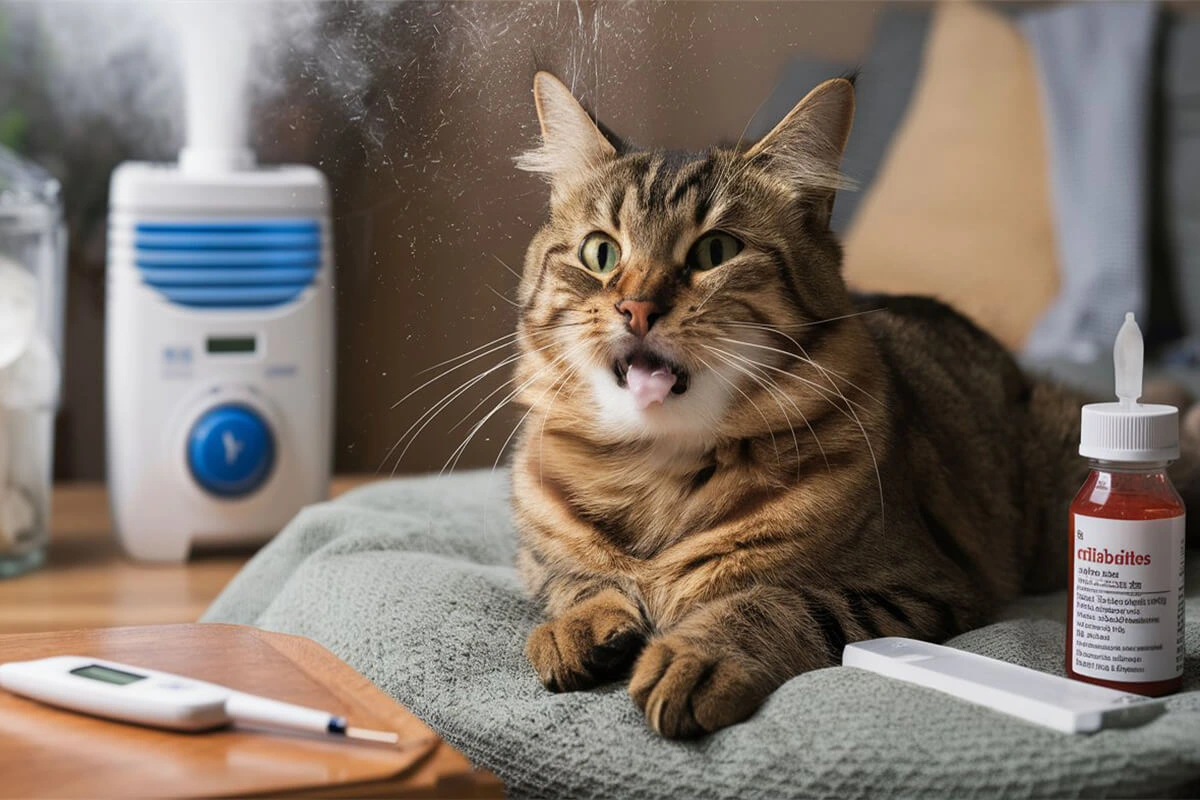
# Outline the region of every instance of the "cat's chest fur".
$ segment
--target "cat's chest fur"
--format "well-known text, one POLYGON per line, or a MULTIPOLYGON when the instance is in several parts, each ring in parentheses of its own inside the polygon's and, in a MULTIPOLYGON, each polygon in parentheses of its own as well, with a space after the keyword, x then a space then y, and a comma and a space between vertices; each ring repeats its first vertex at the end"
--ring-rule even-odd
POLYGON ((589 524, 612 546, 637 559, 651 559, 691 533, 711 526, 739 498, 759 492, 776 481, 771 470, 763 470, 759 443, 749 440, 736 440, 713 446, 681 447, 671 445, 598 447, 567 438, 546 442, 540 454, 541 468, 580 519, 589 524))

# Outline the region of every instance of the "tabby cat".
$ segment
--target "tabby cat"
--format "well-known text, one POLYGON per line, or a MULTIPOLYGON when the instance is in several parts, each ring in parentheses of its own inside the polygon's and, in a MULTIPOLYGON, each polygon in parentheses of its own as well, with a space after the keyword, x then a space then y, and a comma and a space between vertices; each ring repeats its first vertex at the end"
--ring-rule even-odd
POLYGON ((1080 397, 1025 375, 998 342, 947 306, 923 297, 851 296, 840 273, 841 251, 828 224, 854 108, 853 83, 839 78, 819 85, 757 144, 691 153, 633 150, 599 129, 562 82, 539 72, 533 87, 543 142, 518 165, 548 177, 550 216, 528 248, 520 290, 518 398, 529 410, 511 472, 522 578, 547 615, 527 640, 527 656, 547 689, 572 692, 629 675, 629 692, 653 729, 666 737, 698 736, 743 720, 780 684, 800 672, 836 664, 846 642, 885 635, 939 640, 988 622, 1001 606, 1021 593, 1059 588, 1067 573, 1066 505, 1086 472, 1077 452, 1080 397))

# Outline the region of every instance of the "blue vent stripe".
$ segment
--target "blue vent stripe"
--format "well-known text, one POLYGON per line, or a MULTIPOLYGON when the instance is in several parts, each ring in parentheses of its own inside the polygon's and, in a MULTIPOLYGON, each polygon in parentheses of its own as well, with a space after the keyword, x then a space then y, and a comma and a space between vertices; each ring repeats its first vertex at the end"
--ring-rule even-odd
POLYGON ((168 267, 216 267, 220 266, 258 268, 307 266, 320 264, 320 250, 282 250, 240 250, 136 251, 135 264, 140 268, 168 267))
POLYGON ((136 246, 139 250, 154 249, 186 250, 195 249, 211 250, 228 249, 314 248, 320 247, 320 233, 315 231, 279 232, 251 232, 197 234, 193 232, 181 233, 139 233, 136 237, 136 246))
POLYGON ((162 287, 158 290, 171 302, 187 306, 214 308, 247 307, 261 307, 281 304, 290 301, 300 294, 304 287, 292 285, 276 287, 236 287, 232 286, 214 287, 162 287))
POLYGON ((213 220, 189 222, 141 222, 134 225, 134 261, 145 284, 152 287, 172 303, 188 306, 210 308, 247 308, 277 305, 294 300, 314 281, 322 263, 322 231, 317 219, 213 220))
POLYGON ((313 267, 293 269, 289 268, 251 269, 238 268, 228 269, 147 269, 141 270, 144 281, 148 284, 159 288, 177 286, 210 286, 219 285, 242 286, 264 285, 269 286, 310 283, 315 277, 318 267, 313 267))

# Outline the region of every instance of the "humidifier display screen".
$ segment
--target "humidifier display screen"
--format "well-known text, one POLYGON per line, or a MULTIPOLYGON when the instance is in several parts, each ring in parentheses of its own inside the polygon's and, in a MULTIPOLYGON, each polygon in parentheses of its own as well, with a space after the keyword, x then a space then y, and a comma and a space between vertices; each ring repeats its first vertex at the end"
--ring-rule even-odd
POLYGON ((256 336, 239 336, 235 337, 207 337, 206 348, 208 354, 251 354, 256 352, 257 346, 256 336))

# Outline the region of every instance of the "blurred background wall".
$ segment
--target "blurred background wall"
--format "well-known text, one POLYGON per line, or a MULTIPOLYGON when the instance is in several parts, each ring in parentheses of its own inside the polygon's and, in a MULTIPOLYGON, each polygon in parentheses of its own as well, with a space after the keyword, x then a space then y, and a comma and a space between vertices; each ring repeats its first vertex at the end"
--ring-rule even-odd
MULTIPOLYGON (((843 168, 863 189, 839 198, 833 224, 848 239, 847 275, 864 288, 929 292, 955 303, 1017 351, 1064 284, 1053 183, 1045 86, 1050 74, 1029 43, 1029 17, 1110 4, 807 2, 277 2, 280 31, 263 57, 253 125, 254 146, 262 163, 302 161, 320 167, 331 180, 336 243, 338 322, 336 469, 346 472, 406 473, 440 469, 477 419, 507 394, 501 369, 432 420, 400 461, 392 447, 445 394, 509 354, 503 350, 464 367, 393 407, 431 375, 420 371, 513 330, 513 294, 527 241, 543 214, 547 191, 537 178, 515 171, 511 159, 534 142, 537 129, 530 88, 536 67, 557 72, 612 130, 639 145, 690 149, 762 134, 818 81, 858 70, 858 114, 843 168)), ((103 392, 104 258, 107 180, 113 166, 125 159, 173 159, 180 143, 174 84, 163 70, 163 40, 137 23, 145 3, 57 2, 42 5, 0 1, 0 140, 49 167, 63 183, 71 234, 63 406, 58 428, 56 470, 59 478, 99 479, 104 473, 103 392)), ((1190 338, 1188 347, 1168 353, 1200 388, 1200 15, 1187 2, 1164 4, 1149 22, 1150 44, 1138 58, 1148 76, 1135 116, 1147 133, 1133 212, 1145 213, 1145 262, 1126 277, 1147 290, 1144 327, 1153 346, 1190 338)), ((459 466, 491 466, 519 416, 509 409, 480 432, 459 466)), ((1121 72, 1121 43, 1082 36, 1081 56, 1121 72)), ((1092 386, 1105 393, 1112 365, 1093 363, 1092 386)), ((1072 88, 1081 100, 1109 87, 1090 87, 1085 73, 1072 88)), ((1067 19, 1065 30, 1086 30, 1095 21, 1067 19)), ((1079 364, 1052 365, 1056 374, 1074 376, 1079 364)))
MULTIPOLYGON (((302 161, 320 166, 332 183, 336 242, 338 317, 337 470, 417 472, 441 467, 467 428, 450 429, 487 391, 477 391, 428 427, 401 463, 381 463, 392 444, 441 395, 471 376, 465 370, 394 409, 392 404, 417 385, 417 371, 511 331, 515 318, 511 297, 524 248, 544 209, 545 191, 537 178, 516 172, 511 158, 534 142, 536 127, 530 87, 536 65, 563 75, 614 130, 640 144, 691 149, 738 137, 770 93, 785 63, 799 54, 842 61, 857 59, 870 37, 879 4, 869 2, 699 3, 522 2, 322 4, 320 28, 330 45, 310 53, 284 53, 286 89, 256 104, 254 145, 262 162, 302 161), (353 98, 343 97, 335 62, 342 56, 352 70, 353 98)), ((63 403, 57 438, 56 471, 60 478, 101 478, 104 472, 103 369, 105 192, 111 166, 127 158, 172 158, 177 141, 155 131, 133 102, 114 113, 81 115, 55 105, 49 60, 74 56, 10 31, 0 51, 8 107, 20 109, 19 147, 63 178, 71 233, 63 403)), ((517 417, 500 414, 462 464, 490 466, 517 417)), ((139 55, 132 47, 108 68, 125 73, 120 80, 138 81, 139 55)), ((65 24, 81 10, 75 2, 54 2, 52 14, 65 24)))

